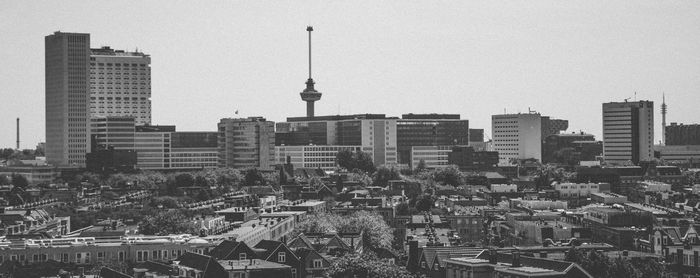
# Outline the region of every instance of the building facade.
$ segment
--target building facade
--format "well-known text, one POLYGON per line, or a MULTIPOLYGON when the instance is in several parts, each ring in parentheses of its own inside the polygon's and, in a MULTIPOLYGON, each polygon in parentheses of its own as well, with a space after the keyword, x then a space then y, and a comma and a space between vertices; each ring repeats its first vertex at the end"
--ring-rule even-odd
POLYGON ((244 168, 253 167, 261 169, 271 169, 274 164, 275 139, 274 122, 268 121, 264 118, 260 117, 251 117, 247 118, 229 118, 221 119, 218 125, 218 166, 223 167, 244 168))
POLYGON ((669 146, 686 145, 700 145, 700 124, 691 124, 687 125, 675 123, 671 123, 670 126, 665 126, 665 145, 669 146))
POLYGON ((82 33, 70 33, 56 32, 45 37, 45 94, 46 155, 48 163, 57 166, 85 166, 85 154, 90 151, 90 132, 89 128, 90 105, 90 88, 89 84, 90 70, 90 35, 82 33))
POLYGON ((275 136, 276 146, 299 146, 308 145, 327 146, 360 147, 362 151, 371 155, 375 165, 393 164, 397 163, 397 118, 389 118, 382 114, 359 114, 357 115, 346 115, 288 118, 286 122, 277 123, 275 136))
MULTIPOLYGON (((403 164, 407 164, 414 168, 418 165, 412 155, 412 147, 468 145, 470 141, 470 136, 469 121, 460 119, 460 114, 404 114, 401 119, 397 120, 396 127, 396 135, 398 154, 398 163, 403 164)), ((483 129, 482 131, 482 143, 483 141, 483 129)))
POLYGON ((525 114, 505 114, 492 116, 492 138, 494 151, 497 151, 499 155, 499 165, 509 165, 513 160, 534 159, 541 161, 542 156, 541 151, 542 134, 541 119, 541 115, 537 113, 529 113, 525 114))
POLYGON ((603 154, 605 162, 610 165, 637 164, 641 161, 651 161, 654 157, 653 147, 654 131, 653 101, 639 101, 637 102, 615 102, 605 103, 602 105, 603 117, 603 154))
POLYGON ((137 125, 151 124, 151 70, 150 65, 151 59, 149 55, 139 52, 129 52, 122 50, 115 50, 107 46, 97 49, 91 49, 90 62, 90 117, 107 116, 129 116, 134 117, 137 125))
POLYGON ((358 146, 347 146, 325 145, 318 146, 314 145, 310 146, 275 146, 275 164, 285 164, 288 162, 294 166, 294 168, 320 168, 324 170, 331 170, 337 167, 336 157, 338 152, 346 150, 353 151, 351 152, 361 151, 362 148, 358 146))

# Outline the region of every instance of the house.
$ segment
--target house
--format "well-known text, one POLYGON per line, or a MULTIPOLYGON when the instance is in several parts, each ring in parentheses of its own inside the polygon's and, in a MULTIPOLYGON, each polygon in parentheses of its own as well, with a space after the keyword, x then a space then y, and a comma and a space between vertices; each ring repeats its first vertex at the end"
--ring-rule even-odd
POLYGON ((179 261, 174 262, 178 270, 179 277, 198 278, 213 278, 228 277, 228 271, 213 257, 195 253, 187 252, 178 259, 179 261))
POLYGON ((322 277, 326 269, 330 266, 330 262, 319 253, 313 249, 307 248, 298 248, 293 251, 299 259, 301 264, 301 268, 300 277, 322 277))
POLYGON ((312 249, 321 254, 337 254, 340 252, 362 252, 363 248, 362 239, 362 233, 351 233, 353 234, 343 233, 340 234, 332 233, 325 234, 321 233, 309 233, 305 234, 301 234, 287 243, 290 249, 305 248, 312 249))
POLYGON ((539 277, 564 278, 566 277, 579 278, 591 278, 593 277, 578 265, 576 263, 539 258, 520 256, 520 253, 516 251, 512 253, 501 253, 494 250, 489 250, 482 253, 475 257, 454 257, 445 259, 445 273, 443 277, 449 278, 466 277, 473 277, 477 278, 484 277, 512 277, 516 278, 539 277))
POLYGON ((263 240, 256 244, 253 250, 257 253, 257 258, 271 262, 287 265, 291 267, 291 271, 292 277, 297 277, 298 273, 302 273, 302 266, 299 257, 289 248, 282 242, 269 240, 263 240))
POLYGON ((257 254, 247 245, 243 242, 235 241, 225 240, 210 251, 209 255, 217 259, 222 260, 244 260, 253 258, 257 258, 257 254))

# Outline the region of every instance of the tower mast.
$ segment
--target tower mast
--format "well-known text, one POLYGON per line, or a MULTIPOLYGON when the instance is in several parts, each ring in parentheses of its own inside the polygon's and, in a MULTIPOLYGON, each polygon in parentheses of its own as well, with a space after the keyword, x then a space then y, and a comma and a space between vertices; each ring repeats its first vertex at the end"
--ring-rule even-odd
POLYGON ((309 57, 308 55, 309 63, 309 75, 308 79, 306 83, 306 88, 300 93, 301 99, 307 103, 307 117, 314 117, 314 102, 320 100, 322 94, 314 89, 314 84, 315 84, 312 78, 312 65, 311 61, 312 57, 311 52, 311 33, 313 30, 313 26, 307 26, 309 48, 308 47, 309 57))
POLYGON ((665 145, 666 137, 666 120, 667 106, 665 102, 665 91, 662 96, 661 115, 662 113, 662 144, 665 145))

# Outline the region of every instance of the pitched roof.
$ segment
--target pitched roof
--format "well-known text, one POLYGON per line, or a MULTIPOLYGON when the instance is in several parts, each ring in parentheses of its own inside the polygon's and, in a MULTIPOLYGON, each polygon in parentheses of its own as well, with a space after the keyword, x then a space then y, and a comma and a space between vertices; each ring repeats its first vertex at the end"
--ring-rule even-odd
POLYGON ((224 268, 220 265, 218 261, 212 257, 191 252, 187 252, 179 258, 180 261, 179 265, 181 265, 192 268, 197 269, 203 272, 202 278, 227 277, 228 275, 224 268))
POLYGON ((209 254, 214 257, 218 259, 224 259, 241 243, 239 242, 227 240, 225 240, 221 242, 221 243, 211 250, 209 254))
POLYGON ((99 277, 106 278, 133 278, 132 276, 119 272, 108 267, 104 267, 100 270, 100 274, 99 277))
POLYGON ((305 234, 300 234, 300 235, 293 239, 289 241, 287 245, 291 248, 307 248, 312 249, 313 245, 309 238, 304 235, 305 234))
MULTIPOLYGON (((279 246, 283 244, 283 243, 279 241, 266 240, 262 240, 257 244, 255 245, 255 249, 260 249, 263 251, 259 253, 261 259, 265 259, 266 260, 272 253, 273 252, 279 248, 279 246)), ((256 251, 258 254, 257 250, 256 251)))
POLYGON ((475 258, 483 253, 484 249, 480 248, 460 246, 451 246, 449 247, 424 247, 422 251, 422 255, 425 259, 426 263, 429 268, 433 268, 432 267, 436 259, 440 266, 443 267, 445 266, 445 259, 458 257, 463 258, 475 258))
MULTIPOLYGON (((575 263, 563 261, 540 258, 531 257, 525 256, 520 255, 520 266, 534 267, 538 268, 547 269, 559 272, 566 272, 573 267, 577 265, 575 263)), ((513 253, 500 253, 500 251, 497 255, 497 262, 500 264, 512 264, 513 260, 513 253)), ((487 260, 489 259, 489 252, 483 252, 475 258, 487 260)))

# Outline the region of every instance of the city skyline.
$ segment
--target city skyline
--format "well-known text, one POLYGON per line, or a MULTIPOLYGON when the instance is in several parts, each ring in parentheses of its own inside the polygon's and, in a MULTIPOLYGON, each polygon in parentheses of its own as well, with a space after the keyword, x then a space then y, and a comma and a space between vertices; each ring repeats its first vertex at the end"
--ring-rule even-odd
MULTIPOLYGON (((450 3, 441 8, 409 2, 398 6, 387 3, 355 5, 344 3, 304 5, 257 3, 216 3, 194 9, 185 5, 162 8, 162 12, 150 17, 154 6, 140 3, 135 5, 34 2, 26 5, 0 3, 0 15, 10 20, 0 27, 9 43, 0 44, 0 52, 12 53, 22 46, 22 55, 9 55, 0 71, 0 83, 5 84, 3 97, 12 96, 16 105, 0 111, 0 130, 13 136, 1 136, 0 147, 15 146, 14 130, 17 116, 22 120, 21 148, 30 148, 46 140, 44 126, 44 55, 42 39, 55 31, 91 33, 92 49, 105 46, 150 54, 153 60, 153 124, 177 125, 178 130, 214 131, 219 119, 235 116, 261 116, 276 122, 305 114, 305 105, 298 97, 306 79, 307 56, 306 25, 314 25, 314 81, 325 97, 316 104, 316 115, 379 113, 394 116, 409 113, 457 113, 469 121, 472 128, 482 128, 490 135, 490 117, 495 114, 525 112, 531 108, 545 115, 570 121, 570 131, 584 130, 601 140, 601 103, 630 99, 655 101, 660 108, 662 93, 667 94, 668 122, 699 123, 700 115, 693 111, 692 103, 700 101, 699 59, 700 36, 692 27, 700 25, 700 4, 688 1, 662 4, 652 2, 636 4, 592 2, 567 6, 554 2, 500 5, 489 3, 450 3), (108 23, 102 19, 111 10, 119 10, 108 23), (208 17, 187 17, 190 10, 199 11, 208 17), (405 14, 390 13, 397 7, 406 8, 405 14), (83 6, 92 13, 77 17, 83 6), (49 18, 48 13, 55 10, 62 11, 49 18), (169 22, 170 18, 179 18, 179 22, 169 22), (441 15, 437 22, 430 16, 441 15), (269 17, 270 21, 254 20, 269 17), (337 18, 358 19, 342 21, 337 18)), ((655 144, 660 141, 661 109, 655 109, 655 144)))

